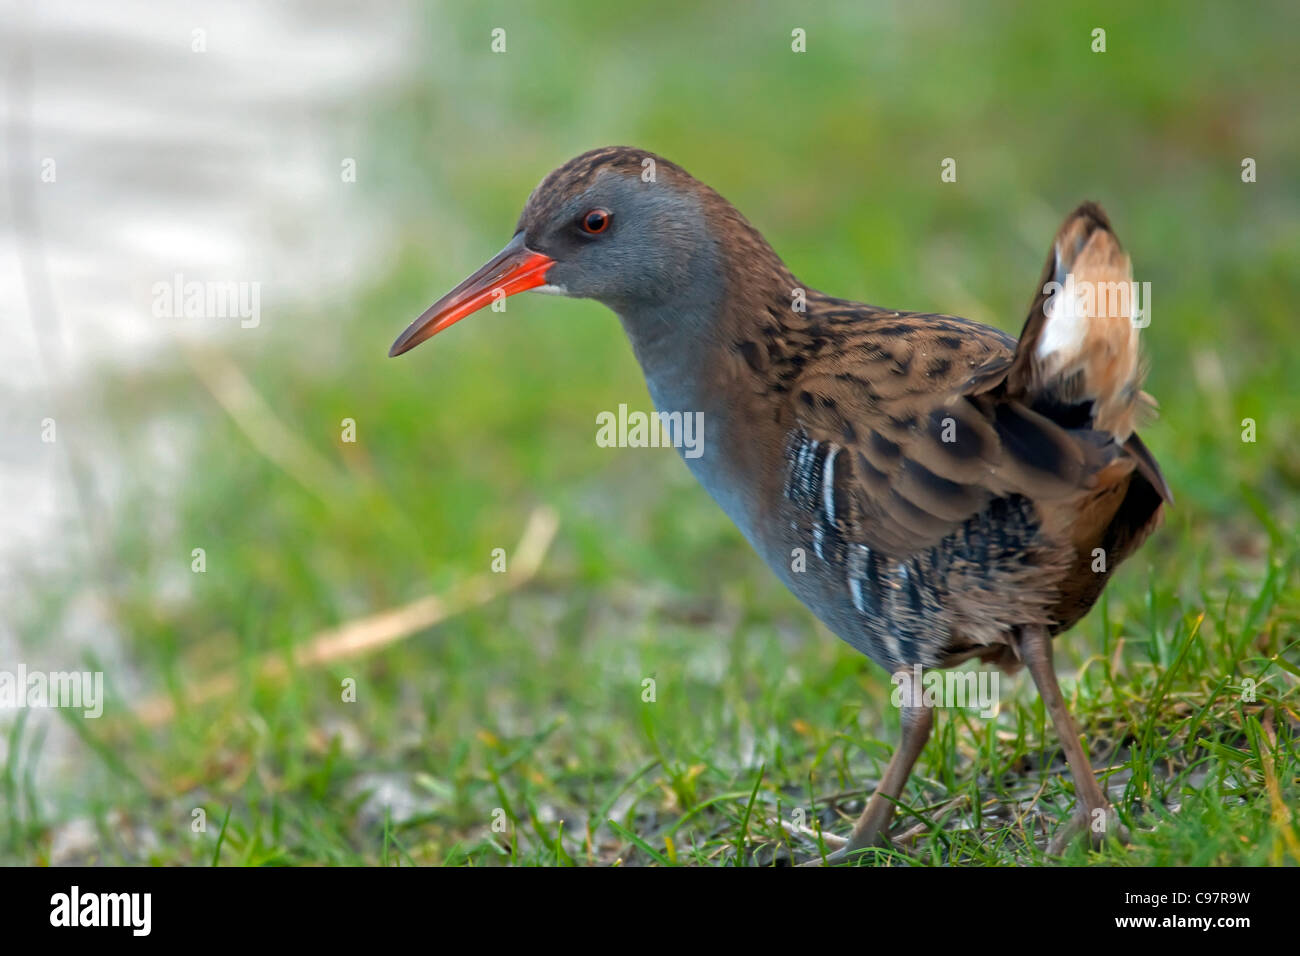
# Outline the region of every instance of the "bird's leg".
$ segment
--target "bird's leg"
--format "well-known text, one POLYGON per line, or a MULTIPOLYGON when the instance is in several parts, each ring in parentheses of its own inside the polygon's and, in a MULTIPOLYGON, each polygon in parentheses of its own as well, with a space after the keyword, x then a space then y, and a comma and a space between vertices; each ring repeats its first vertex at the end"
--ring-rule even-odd
POLYGON ((1066 706, 1054 669, 1051 639, 1045 628, 1031 627, 1022 629, 1019 643, 1023 658, 1050 715, 1059 737, 1073 777, 1081 806, 1080 811, 1049 845, 1049 853, 1058 854, 1083 827, 1090 831, 1093 844, 1097 845, 1114 823, 1121 840, 1124 835, 1115 818, 1114 811, 1099 785, 1080 737, 1066 706), (1099 830, 1095 821, 1103 821, 1099 830))
MULTIPOLYGON (((896 802, 920 754, 929 738, 933 722, 933 708, 922 705, 905 705, 901 708, 902 738, 900 746, 894 753, 878 786, 858 820, 847 843, 825 858, 826 863, 836 863, 870 846, 889 845, 888 828, 894 812, 896 802)), ((814 859, 813 864, 822 862, 814 859)))

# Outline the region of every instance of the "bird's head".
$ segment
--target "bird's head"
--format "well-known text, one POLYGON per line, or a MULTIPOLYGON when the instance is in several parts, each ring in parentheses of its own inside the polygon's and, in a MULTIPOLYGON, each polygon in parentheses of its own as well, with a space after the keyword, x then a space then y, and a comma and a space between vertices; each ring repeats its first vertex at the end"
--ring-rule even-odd
POLYGON ((626 147, 607 147, 582 154, 550 173, 529 196, 512 238, 500 252, 417 318, 392 345, 389 355, 399 355, 494 301, 529 289, 574 297, 597 299, 622 314, 661 307, 687 294, 698 295, 701 276, 722 284, 717 239, 733 219, 752 230, 725 200, 675 165, 650 152, 626 147))

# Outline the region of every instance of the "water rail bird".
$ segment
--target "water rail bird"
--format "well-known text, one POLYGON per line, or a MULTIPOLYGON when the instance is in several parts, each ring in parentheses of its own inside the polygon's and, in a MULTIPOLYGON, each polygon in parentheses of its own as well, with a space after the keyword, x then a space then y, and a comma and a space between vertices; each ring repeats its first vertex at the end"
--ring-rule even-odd
MULTIPOLYGON (((1077 812, 1052 843, 1057 848, 1083 826, 1095 835, 1114 818, 1064 701, 1053 667, 1052 640, 1087 613, 1115 569, 1154 529, 1172 495, 1134 426, 1153 401, 1141 389, 1143 370, 1133 312, 1130 263, 1100 206, 1085 202, 1066 218, 1051 246, 1019 339, 962 317, 879 308, 815 291, 796 278, 760 233, 722 196, 668 160, 644 150, 613 146, 584 153, 549 173, 529 196, 511 239, 499 254, 427 310, 391 346, 397 356, 497 299, 530 289, 599 301, 619 315, 659 412, 704 413, 703 450, 684 458, 690 470, 784 584, 835 634, 895 675, 949 667, 975 657, 1010 672, 1027 667, 1051 716, 1074 780, 1077 812)), ((932 729, 934 707, 903 698, 902 739, 856 825, 827 860, 833 863, 887 839, 895 804, 932 729)))

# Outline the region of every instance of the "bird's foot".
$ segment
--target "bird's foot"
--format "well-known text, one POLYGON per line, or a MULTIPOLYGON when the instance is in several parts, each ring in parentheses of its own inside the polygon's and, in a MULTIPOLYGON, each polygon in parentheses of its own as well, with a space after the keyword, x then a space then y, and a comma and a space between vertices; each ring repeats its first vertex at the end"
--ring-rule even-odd
POLYGON ((1060 828, 1048 844, 1047 853, 1054 856, 1062 855, 1071 842, 1082 833, 1087 833, 1091 845, 1094 850, 1099 849, 1107 839, 1114 839, 1122 845, 1128 845, 1131 841, 1130 835, 1127 829, 1120 821, 1113 807, 1107 806, 1089 811, 1076 813, 1069 821, 1060 828))
POLYGON ((810 841, 815 844, 819 842, 830 848, 839 849, 848 844, 848 838, 833 834, 819 831, 805 825, 796 824, 780 819, 779 824, 790 836, 802 838, 810 841))
POLYGON ((856 830, 849 839, 822 834, 823 841, 827 846, 836 845, 836 849, 824 855, 818 855, 798 865, 803 866, 837 865, 845 862, 869 849, 891 848, 893 844, 886 829, 882 829, 856 830))
POLYGON ((817 856, 804 861, 797 866, 804 867, 835 866, 848 861, 850 853, 858 850, 851 851, 847 844, 824 856, 817 856))
POLYGON ((813 844, 817 847, 818 855, 798 864, 800 866, 813 866, 844 861, 850 851, 850 838, 814 829, 805 825, 796 824, 780 819, 779 824, 789 836, 803 840, 813 844), (831 851, 821 856, 823 849, 831 851))

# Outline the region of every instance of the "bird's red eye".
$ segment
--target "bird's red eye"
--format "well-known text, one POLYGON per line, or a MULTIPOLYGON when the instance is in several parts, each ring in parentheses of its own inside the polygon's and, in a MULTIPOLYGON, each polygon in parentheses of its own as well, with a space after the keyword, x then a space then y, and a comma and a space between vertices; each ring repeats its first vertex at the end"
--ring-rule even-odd
POLYGON ((597 234, 607 230, 611 217, 610 213, 604 209, 597 208, 587 212, 581 220, 581 224, 584 231, 591 234, 597 234))

